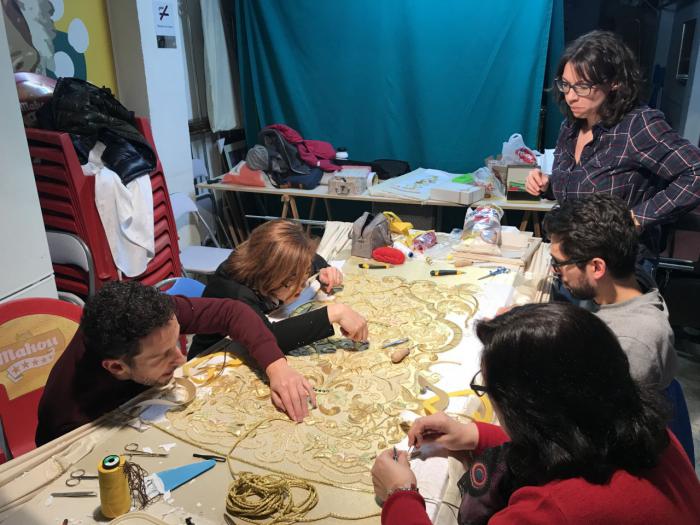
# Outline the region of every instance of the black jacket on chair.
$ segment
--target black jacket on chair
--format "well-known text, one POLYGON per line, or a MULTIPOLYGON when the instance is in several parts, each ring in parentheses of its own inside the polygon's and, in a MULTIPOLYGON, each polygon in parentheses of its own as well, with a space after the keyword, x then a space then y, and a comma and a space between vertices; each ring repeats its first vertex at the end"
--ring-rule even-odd
POLYGON ((42 128, 70 133, 81 163, 87 162, 89 153, 98 140, 106 145, 102 158, 105 165, 120 177, 124 185, 143 175, 149 174, 156 168, 156 155, 149 143, 136 127, 134 113, 126 109, 111 93, 108 88, 99 88, 83 80, 70 77, 61 77, 57 82, 52 98, 36 113, 42 128))

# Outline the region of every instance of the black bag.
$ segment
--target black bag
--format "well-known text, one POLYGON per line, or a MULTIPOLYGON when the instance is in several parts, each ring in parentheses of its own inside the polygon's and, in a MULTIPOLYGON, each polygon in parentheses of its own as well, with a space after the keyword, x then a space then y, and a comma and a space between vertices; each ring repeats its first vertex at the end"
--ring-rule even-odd
POLYGON ((402 175, 411 171, 408 162, 390 159, 378 159, 371 161, 341 160, 335 160, 335 164, 353 166, 357 165, 364 166, 370 166, 372 171, 376 173, 379 179, 384 180, 402 175))
POLYGON ((290 187, 306 189, 313 189, 319 185, 323 173, 320 168, 308 166, 300 158, 296 146, 288 141, 275 129, 264 128, 259 132, 258 143, 264 146, 268 152, 268 167, 264 170, 270 177, 272 184, 277 187, 290 187))

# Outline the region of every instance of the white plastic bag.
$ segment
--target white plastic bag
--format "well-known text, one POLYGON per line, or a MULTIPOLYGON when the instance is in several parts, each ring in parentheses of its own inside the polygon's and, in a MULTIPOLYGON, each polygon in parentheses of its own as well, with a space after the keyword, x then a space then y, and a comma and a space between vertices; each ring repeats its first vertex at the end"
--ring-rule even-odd
POLYGON ((486 196, 494 198, 505 198, 505 195, 502 183, 498 179, 488 167, 482 167, 472 173, 474 185, 484 188, 486 196))
POLYGON ((475 253, 495 255, 500 255, 500 246, 501 229, 500 220, 503 215, 503 211, 499 207, 491 205, 482 205, 468 208, 465 218, 462 236, 462 246, 463 250, 475 253))
POLYGON ((503 143, 502 152, 502 160, 509 164, 527 164, 536 165, 537 163, 535 152, 526 146, 521 135, 517 133, 510 136, 508 141, 503 143))

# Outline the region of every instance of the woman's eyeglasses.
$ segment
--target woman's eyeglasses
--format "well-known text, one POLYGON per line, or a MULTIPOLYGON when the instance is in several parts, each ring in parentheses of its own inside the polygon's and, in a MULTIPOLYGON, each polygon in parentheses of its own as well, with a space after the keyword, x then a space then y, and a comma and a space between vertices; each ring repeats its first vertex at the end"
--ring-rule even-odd
POLYGON ((575 84, 571 84, 564 80, 560 78, 555 80, 555 84, 558 90, 567 95, 572 88, 578 96, 586 97, 590 95, 592 91, 596 84, 592 84, 581 82, 575 84))
POLYGON ((479 397, 481 397, 488 393, 487 387, 483 385, 483 377, 479 369, 473 377, 470 383, 470 387, 473 392, 479 397))

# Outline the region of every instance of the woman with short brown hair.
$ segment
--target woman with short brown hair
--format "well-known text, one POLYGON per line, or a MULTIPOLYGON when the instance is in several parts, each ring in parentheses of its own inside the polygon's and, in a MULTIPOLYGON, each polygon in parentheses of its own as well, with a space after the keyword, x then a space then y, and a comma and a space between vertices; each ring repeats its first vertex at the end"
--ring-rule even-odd
MULTIPOLYGON (((274 220, 257 227, 248 239, 238 247, 210 278, 203 297, 232 298, 245 302, 260 315, 274 334, 281 349, 286 353, 294 349, 334 335, 333 323, 339 324, 343 333, 353 340, 366 341, 368 334, 366 320, 348 306, 334 302, 325 307, 277 322, 271 323, 267 318, 267 314, 283 305, 293 302, 303 290, 311 276, 318 273, 318 280, 327 292, 342 282, 342 273, 329 265, 324 259, 315 253, 316 243, 307 235, 299 224, 285 220, 274 220)), ((188 354, 191 359, 221 339, 223 335, 208 335, 200 334, 195 337, 188 354)))

